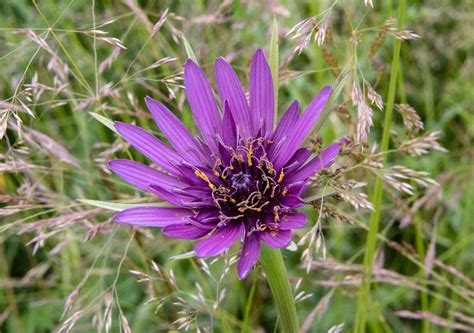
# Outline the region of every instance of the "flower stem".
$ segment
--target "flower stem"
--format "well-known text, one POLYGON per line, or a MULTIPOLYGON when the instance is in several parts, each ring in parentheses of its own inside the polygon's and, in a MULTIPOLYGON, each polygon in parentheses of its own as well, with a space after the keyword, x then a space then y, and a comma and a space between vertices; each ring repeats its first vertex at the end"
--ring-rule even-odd
POLYGON ((262 244, 260 259, 262 266, 267 278, 273 297, 279 312, 282 331, 286 333, 294 333, 299 332, 299 324, 293 295, 286 270, 280 250, 268 248, 268 247, 262 244))
POLYGON ((252 306, 256 289, 257 282, 257 278, 254 274, 254 279, 252 283, 250 291, 245 305, 243 321, 241 333, 250 333, 251 331, 250 322, 249 324, 250 318, 250 313, 252 306))
MULTIPOLYGON (((357 308, 354 332, 365 332, 367 312, 371 301, 370 296, 370 290, 372 270, 376 247, 376 242, 380 219, 383 189, 383 183, 380 177, 376 177, 372 201, 374 205, 374 210, 371 215, 370 220, 370 225, 366 243, 366 250, 364 260, 364 280, 360 287, 357 308)), ((392 118, 396 88, 401 46, 401 41, 396 39, 393 55, 387 102, 385 113, 382 140, 380 148, 380 152, 388 151, 392 118)), ((405 0, 401 0, 399 6, 398 30, 401 30, 405 15, 405 0)))

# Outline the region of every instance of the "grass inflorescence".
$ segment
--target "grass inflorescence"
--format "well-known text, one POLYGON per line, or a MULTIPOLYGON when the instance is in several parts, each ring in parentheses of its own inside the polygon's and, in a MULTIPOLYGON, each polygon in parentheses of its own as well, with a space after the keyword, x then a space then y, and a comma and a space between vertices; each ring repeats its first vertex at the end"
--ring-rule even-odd
POLYGON ((192 1, 95 1, 34 1, 30 3, 8 1, 0 4, 0 288, 0 331, 10 332, 146 332, 184 330, 203 332, 277 331, 282 325, 262 269, 258 264, 246 280, 239 281, 234 271, 239 252, 237 245, 219 257, 205 260, 194 257, 193 243, 168 239, 154 229, 135 229, 113 223, 113 211, 156 200, 126 185, 110 173, 106 161, 121 157, 147 162, 114 132, 113 121, 135 123, 163 139, 146 109, 143 99, 148 94, 168 105, 196 135, 197 131, 183 89, 183 65, 186 57, 193 57, 211 78, 215 59, 222 55, 234 66, 242 81, 246 83, 250 57, 258 47, 265 48, 279 86, 277 107, 280 116, 295 98, 305 107, 318 90, 329 83, 335 90, 323 118, 307 143, 315 155, 332 142, 343 137, 341 153, 335 164, 312 177, 306 200, 310 225, 294 234, 292 245, 282 252, 302 332, 434 332, 471 331, 474 323, 473 228, 470 219, 474 214, 472 88, 473 79, 471 9, 468 2, 423 3, 399 1, 192 1))

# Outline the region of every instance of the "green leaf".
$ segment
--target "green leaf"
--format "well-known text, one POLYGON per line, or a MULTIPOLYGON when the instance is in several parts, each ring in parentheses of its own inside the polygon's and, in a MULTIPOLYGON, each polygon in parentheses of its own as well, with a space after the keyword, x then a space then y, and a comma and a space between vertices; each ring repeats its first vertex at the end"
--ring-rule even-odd
POLYGON ((97 113, 93 112, 89 112, 90 115, 105 126, 114 132, 118 134, 117 130, 115 128, 113 121, 97 113))
MULTIPOLYGON (((278 24, 275 16, 273 22, 272 29, 272 33, 270 45, 270 51, 269 60, 273 83, 274 93, 275 109, 275 113, 277 116, 278 108, 278 90, 279 86, 278 82, 279 76, 279 57, 278 34, 278 24)), ((274 128, 276 125, 277 117, 275 115, 274 122, 274 128)))
POLYGON ((197 65, 198 63, 198 62, 194 52, 190 44, 184 35, 181 35, 182 38, 186 53, 188 58, 192 59, 197 65))
POLYGON ((82 203, 97 207, 102 208, 108 209, 114 211, 121 211, 130 208, 139 207, 158 206, 158 207, 165 206, 169 206, 167 205, 169 204, 160 202, 158 203, 123 203, 103 201, 84 199, 78 199, 76 200, 82 203))

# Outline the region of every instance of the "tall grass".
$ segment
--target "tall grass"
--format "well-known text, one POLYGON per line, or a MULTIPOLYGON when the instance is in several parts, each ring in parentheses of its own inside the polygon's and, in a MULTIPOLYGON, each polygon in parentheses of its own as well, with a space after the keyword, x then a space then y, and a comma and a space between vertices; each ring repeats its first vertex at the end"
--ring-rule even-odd
POLYGON ((142 1, 114 1, 96 0, 71 2, 33 1, 5 1, 0 3, 0 181, 0 332, 115 332, 198 331, 230 332, 277 331, 282 324, 260 265, 243 281, 238 281, 235 270, 238 246, 216 259, 200 260, 192 255, 193 242, 169 240, 153 229, 135 230, 112 223, 113 212, 90 204, 92 200, 122 204, 154 200, 119 181, 106 167, 107 159, 124 157, 147 162, 109 128, 112 120, 136 123, 160 137, 142 101, 147 94, 163 101, 197 134, 182 86, 182 65, 187 57, 193 55, 211 79, 215 57, 224 56, 232 63, 243 82, 247 82, 250 57, 257 47, 263 47, 271 58, 273 73, 279 73, 278 108, 280 116, 295 98, 305 107, 320 88, 329 83, 336 89, 324 121, 306 143, 316 152, 337 138, 346 137, 345 146, 335 165, 315 177, 311 204, 304 208, 311 220, 307 228, 294 235, 295 244, 282 252, 302 331, 443 332, 472 330, 474 320, 473 233, 472 224, 474 189, 472 166, 474 127, 472 119, 473 91, 471 6, 468 1, 407 2, 403 0, 387 2, 341 1, 142 1), (272 30, 278 22, 278 45, 272 30), (389 20, 390 15, 397 15, 398 23, 389 20))

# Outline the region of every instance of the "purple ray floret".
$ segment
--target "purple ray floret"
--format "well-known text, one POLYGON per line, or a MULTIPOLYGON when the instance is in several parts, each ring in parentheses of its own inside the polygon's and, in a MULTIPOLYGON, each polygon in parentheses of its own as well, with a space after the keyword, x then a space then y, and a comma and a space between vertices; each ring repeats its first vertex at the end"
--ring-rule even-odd
POLYGON ((187 97, 197 126, 201 133, 201 137, 195 137, 169 109, 159 102, 147 96, 145 101, 157 125, 168 141, 169 145, 139 127, 119 122, 115 124, 117 130, 127 142, 154 163, 160 170, 127 160, 113 160, 109 162, 110 169, 127 182, 140 189, 151 193, 170 203, 169 207, 141 207, 126 209, 115 216, 116 222, 138 226, 162 227, 163 235, 174 238, 197 240, 195 251, 198 256, 207 257, 219 255, 238 241, 242 243, 242 251, 237 267, 239 278, 244 278, 258 260, 261 242, 272 248, 287 247, 291 241, 292 230, 303 228, 307 221, 306 215, 295 210, 304 205, 302 196, 312 175, 330 165, 339 152, 339 144, 332 144, 318 156, 312 156, 309 150, 301 146, 319 118, 331 94, 331 86, 324 87, 300 115, 298 101, 292 103, 275 128, 274 123, 275 114, 272 76, 268 62, 263 51, 258 49, 251 62, 248 103, 241 84, 235 72, 223 58, 217 58, 215 65, 215 78, 220 98, 220 109, 212 89, 203 71, 191 60, 187 60, 184 69, 184 79, 187 97))

